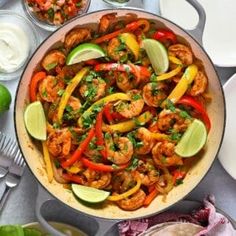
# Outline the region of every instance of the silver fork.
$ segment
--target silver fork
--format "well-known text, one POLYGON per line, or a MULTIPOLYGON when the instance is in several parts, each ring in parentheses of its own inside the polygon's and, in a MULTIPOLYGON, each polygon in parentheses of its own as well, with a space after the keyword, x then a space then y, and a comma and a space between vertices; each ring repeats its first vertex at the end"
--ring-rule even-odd
POLYGON ((21 153, 19 149, 18 148, 16 155, 12 164, 9 168, 9 171, 6 177, 5 185, 6 185, 4 192, 0 200, 0 213, 8 197, 10 192, 11 192, 12 188, 16 187, 19 183, 22 175, 23 175, 25 167, 25 163, 21 153))
POLYGON ((14 155, 17 149, 17 144, 12 138, 8 138, 6 135, 1 132, 0 133, 0 179, 4 177, 8 173, 8 169, 11 164, 13 160, 14 155))

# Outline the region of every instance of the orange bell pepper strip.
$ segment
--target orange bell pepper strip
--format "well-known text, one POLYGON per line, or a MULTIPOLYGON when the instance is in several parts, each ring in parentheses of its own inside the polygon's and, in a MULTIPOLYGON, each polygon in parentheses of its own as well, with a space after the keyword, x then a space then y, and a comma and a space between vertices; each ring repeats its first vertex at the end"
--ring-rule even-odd
POLYGON ((87 135, 87 136, 80 144, 76 150, 70 158, 61 163, 61 166, 65 169, 73 164, 80 159, 84 151, 85 151, 93 137, 95 136, 95 129, 93 128, 91 128, 87 135))
POLYGON ((106 165, 101 163, 95 163, 85 158, 82 158, 81 160, 84 166, 85 166, 91 169, 96 171, 109 172, 113 172, 122 170, 128 167, 130 163, 129 162, 125 164, 117 166, 110 165, 106 165))
POLYGON ((154 188, 146 197, 144 201, 143 206, 145 207, 149 206, 151 202, 155 199, 159 192, 155 187, 154 188))
POLYGON ((29 87, 30 101, 33 102, 37 100, 37 91, 38 83, 45 78, 46 78, 46 73, 42 71, 40 71, 33 75, 33 76, 30 83, 29 87))
POLYGON ((148 20, 143 19, 139 19, 139 20, 132 22, 126 25, 125 28, 118 30, 100 37, 91 41, 97 44, 99 44, 109 40, 118 36, 119 34, 127 32, 134 31, 139 28, 143 28, 142 29, 143 32, 147 32, 150 28, 150 24, 148 20))

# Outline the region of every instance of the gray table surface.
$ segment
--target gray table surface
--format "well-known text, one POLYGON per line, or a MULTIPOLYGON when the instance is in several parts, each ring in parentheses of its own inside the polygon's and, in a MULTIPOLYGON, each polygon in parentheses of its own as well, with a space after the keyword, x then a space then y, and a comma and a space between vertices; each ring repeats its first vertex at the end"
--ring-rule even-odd
MULTIPOLYGON (((210 193, 215 195, 217 206, 236 219, 236 203, 235 199, 236 193, 236 181, 229 176, 222 167, 217 159, 216 159, 210 171, 200 184, 194 189, 188 197, 190 199, 197 200, 201 200, 210 193)), ((0 224, 23 224, 35 221, 36 220, 34 210, 37 191, 37 181, 28 168, 27 168, 18 187, 13 190, 2 213, 0 215, 0 224)), ((0 117, 0 131, 4 132, 14 137, 15 135, 13 124, 13 104, 12 104, 9 112, 0 117)), ((236 67, 232 68, 216 68, 219 74, 222 84, 226 82, 230 76, 236 72, 236 67)), ((20 5, 20 0, 11 0, 1 9, 10 9, 23 15, 23 11, 20 5)), ((147 10, 155 13, 159 13, 158 8, 158 0, 146 0, 144 7, 147 10)), ((108 7, 109 6, 105 4, 100 0, 92 0, 89 11, 91 11, 108 7)), ((14 97, 17 83, 16 80, 3 83, 10 88, 13 99, 14 97)), ((49 33, 36 27, 41 35, 42 39, 49 35, 49 33)), ((4 181, 0 181, 0 195, 3 190, 4 181)), ((231 115, 229 110, 227 115, 231 115)))

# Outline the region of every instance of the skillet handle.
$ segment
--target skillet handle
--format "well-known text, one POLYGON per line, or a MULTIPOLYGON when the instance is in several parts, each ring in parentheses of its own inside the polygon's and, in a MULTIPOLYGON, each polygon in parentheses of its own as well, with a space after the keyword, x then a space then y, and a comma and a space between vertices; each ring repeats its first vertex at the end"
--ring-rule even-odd
POLYGON ((38 187, 38 192, 37 196, 35 209, 36 215, 36 217, 38 221, 48 232, 49 233, 53 235, 62 236, 66 236, 66 235, 60 232, 54 228, 49 224, 48 223, 44 218, 41 212, 42 212, 41 209, 44 204, 50 201, 55 201, 49 194, 45 192, 39 184, 38 187))
POLYGON ((196 25, 195 29, 191 30, 185 30, 189 33, 202 45, 202 38, 205 25, 206 21, 206 14, 204 9, 200 3, 196 0, 186 0, 187 2, 193 6, 196 10, 198 14, 199 18, 198 24, 196 25))

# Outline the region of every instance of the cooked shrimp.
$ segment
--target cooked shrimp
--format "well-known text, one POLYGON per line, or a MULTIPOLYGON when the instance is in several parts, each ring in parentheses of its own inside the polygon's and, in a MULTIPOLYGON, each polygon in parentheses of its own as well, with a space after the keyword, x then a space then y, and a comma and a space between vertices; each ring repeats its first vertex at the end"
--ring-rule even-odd
POLYGON ((118 165, 124 164, 128 162, 129 162, 132 157, 134 151, 133 150, 133 146, 131 142, 128 138, 124 137, 115 137, 113 141, 113 137, 112 139, 111 135, 107 134, 105 138, 105 144, 107 152, 108 158, 110 161, 118 165))
POLYGON ((164 109, 164 110, 161 111, 158 116, 157 124, 160 131, 168 132, 172 129, 177 132, 184 132, 187 128, 190 123, 191 123, 191 119, 188 117, 184 117, 184 115, 181 116, 181 110, 177 109, 174 111, 164 109))
POLYGON ((72 79, 82 68, 82 64, 74 64, 72 65, 66 65, 58 72, 57 77, 68 82, 68 80, 72 79))
POLYGON ((105 91, 106 85, 105 81, 99 78, 97 79, 93 79, 92 82, 86 82, 81 85, 79 89, 79 91, 82 97, 86 99, 88 99, 93 102, 94 102, 101 98, 105 95, 105 91))
POLYGON ((122 47, 121 48, 121 43, 119 39, 118 38, 114 38, 110 40, 107 47, 107 52, 109 57, 115 61, 118 61, 122 60, 123 61, 127 56, 127 49, 126 49, 122 47))
POLYGON ((91 39, 91 30, 86 28, 75 28, 68 32, 65 37, 65 47, 66 49, 70 49, 83 42, 87 41, 91 39))
POLYGON ((99 26, 98 32, 101 34, 106 33, 108 31, 112 24, 113 23, 116 21, 116 13, 112 13, 104 15, 103 15, 100 20, 99 24, 98 28, 99 26))
POLYGON ((144 101, 141 95, 139 90, 131 90, 127 93, 130 98, 130 101, 126 101, 118 103, 118 104, 116 107, 117 112, 121 114, 123 117, 128 118, 132 118, 139 115, 142 111, 144 105, 144 101))
POLYGON ((154 147, 152 150, 153 159, 156 165, 161 166, 169 166, 182 165, 183 163, 182 158, 176 154, 175 154, 174 150, 175 148, 175 144, 171 142, 167 141, 162 141, 164 142, 158 142, 154 147))
MULTIPOLYGON (((70 113, 71 118, 73 117, 75 119, 79 117, 78 109, 79 110, 81 106, 80 100, 77 98, 73 96, 71 96, 68 101, 67 106, 68 109, 70 109, 69 113, 70 113)), ((57 115, 58 109, 57 109, 58 104, 54 103, 50 105, 48 112, 48 116, 49 120, 50 120, 54 123, 58 121, 57 115)))
POLYGON ((175 45, 171 45, 168 49, 168 53, 171 57, 172 56, 176 57, 180 59, 184 65, 189 65, 193 63, 193 54, 190 48, 182 44, 173 44, 175 45))
POLYGON ((137 169, 136 169, 139 176, 143 185, 148 186, 152 185, 158 181, 159 179, 159 173, 157 169, 155 167, 153 161, 147 161, 145 162, 141 160, 139 160, 137 169))
POLYGON ((197 96, 204 93, 207 87, 208 81, 208 80, 206 76, 202 71, 198 71, 197 75, 195 77, 192 85, 190 91, 189 90, 190 95, 195 96, 197 96))
POLYGON ((151 136, 151 134, 149 130, 143 127, 141 127, 135 131, 135 137, 141 142, 141 146, 135 148, 135 151, 136 153, 141 155, 148 154, 151 150, 154 145, 154 140, 151 136))
POLYGON ((48 75, 47 77, 40 82, 39 87, 39 94, 42 100, 49 102, 55 102, 60 96, 59 90, 60 91, 61 91, 65 88, 65 84, 59 79, 57 77, 48 75))
POLYGON ((126 171, 119 171, 114 174, 112 180, 112 190, 113 188, 114 192, 121 193, 126 192, 129 188, 135 184, 135 180, 131 173, 132 172, 126 171))
POLYGON ((140 189, 141 190, 139 190, 128 198, 126 198, 117 202, 118 206, 123 209, 129 211, 135 210, 143 206, 144 201, 146 197, 146 195, 144 191, 140 189))
POLYGON ((164 83, 160 82, 154 82, 146 84, 143 88, 143 98, 145 103, 150 106, 156 107, 160 106, 163 101, 167 98, 166 86, 164 83))
POLYGON ((111 173, 107 172, 100 172, 93 170, 92 170, 88 168, 83 173, 83 174, 86 178, 87 181, 84 182, 86 182, 85 185, 99 189, 103 189, 107 187, 110 184, 111 180, 111 173))
POLYGON ((43 58, 42 63, 42 67, 46 70, 48 71, 56 67, 57 66, 63 66, 65 63, 65 54, 61 51, 57 50, 53 50, 51 51, 43 58))
POLYGON ((63 157, 67 156, 70 152, 71 146, 72 137, 71 133, 67 128, 59 130, 59 129, 53 131, 49 133, 47 140, 47 144, 49 152, 55 157, 63 157))
POLYGON ((137 79, 139 78, 133 76, 133 74, 128 75, 126 72, 114 72, 114 76, 116 77, 116 81, 117 87, 121 89, 121 90, 125 92, 135 88, 137 87, 140 81, 140 79, 137 79))

